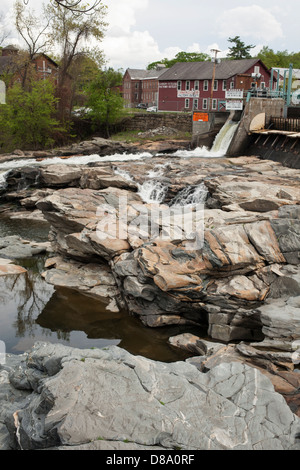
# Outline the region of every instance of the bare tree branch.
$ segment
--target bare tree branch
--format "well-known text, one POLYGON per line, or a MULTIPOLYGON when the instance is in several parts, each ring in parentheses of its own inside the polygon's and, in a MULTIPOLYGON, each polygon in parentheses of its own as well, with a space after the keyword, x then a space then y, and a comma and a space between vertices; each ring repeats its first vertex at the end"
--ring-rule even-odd
MULTIPOLYGON (((65 8, 73 12, 74 13, 87 13, 91 12, 100 5, 101 1, 102 0, 94 0, 94 2, 92 6, 83 4, 82 0, 52 0, 54 4, 56 4, 61 7, 65 8)), ((28 5, 29 1, 30 0, 23 0, 24 4, 28 5)))

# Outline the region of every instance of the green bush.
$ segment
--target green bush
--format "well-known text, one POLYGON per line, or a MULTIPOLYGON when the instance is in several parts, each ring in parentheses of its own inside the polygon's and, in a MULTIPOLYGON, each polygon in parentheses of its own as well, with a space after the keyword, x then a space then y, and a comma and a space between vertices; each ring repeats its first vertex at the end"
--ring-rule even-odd
POLYGON ((32 81, 29 91, 24 90, 17 82, 12 88, 7 91, 7 104, 0 106, 0 144, 2 151, 10 151, 16 148, 27 149, 40 149, 50 147, 55 143, 55 135, 66 132, 55 117, 56 113, 57 99, 55 97, 53 84, 49 81, 32 81))
POLYGON ((110 126, 118 122, 118 121, 123 115, 124 103, 119 88, 122 83, 122 74, 110 68, 108 70, 102 71, 97 76, 90 85, 87 90, 87 94, 88 98, 87 103, 87 107, 89 110, 88 114, 92 121, 95 129, 100 126, 105 126, 107 137, 110 137, 110 126))

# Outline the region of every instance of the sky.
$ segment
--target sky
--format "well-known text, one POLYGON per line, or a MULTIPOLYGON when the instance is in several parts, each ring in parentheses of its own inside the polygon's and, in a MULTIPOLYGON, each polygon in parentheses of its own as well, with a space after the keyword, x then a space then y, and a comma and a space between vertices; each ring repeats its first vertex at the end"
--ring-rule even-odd
MULTIPOLYGON (((106 60, 106 65, 116 69, 139 68, 145 69, 149 63, 165 58, 172 59, 179 51, 194 52, 204 52, 212 55, 211 50, 216 48, 220 50, 219 57, 225 57, 230 46, 227 38, 238 36, 248 45, 255 45, 251 52, 253 56, 260 51, 263 46, 268 46, 275 51, 287 50, 291 52, 299 52, 300 0, 226 0, 118 0, 103 0, 108 12, 106 18, 108 25, 104 39, 99 46, 103 49, 106 60)), ((21 45, 20 39, 15 32, 11 15, 14 0, 0 0, 0 12, 2 16, 1 26, 10 30, 10 35, 3 45, 12 44, 21 45)), ((29 0, 29 6, 37 12, 40 11, 42 0, 29 0)))

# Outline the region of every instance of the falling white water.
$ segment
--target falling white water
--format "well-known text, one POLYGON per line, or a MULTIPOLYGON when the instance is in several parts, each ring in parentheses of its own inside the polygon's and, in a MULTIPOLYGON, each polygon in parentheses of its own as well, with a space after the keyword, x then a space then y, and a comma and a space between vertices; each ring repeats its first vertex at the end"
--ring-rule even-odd
POLYGON ((225 156, 239 124, 239 122, 229 121, 225 123, 225 124, 217 135, 211 149, 204 146, 195 149, 191 151, 186 150, 186 151, 179 150, 173 154, 174 156, 191 158, 210 158, 223 157, 225 156))
POLYGON ((184 206, 200 204, 204 204, 207 197, 208 191, 204 183, 202 183, 196 186, 188 186, 179 192, 169 204, 173 207, 184 206))
POLYGON ((6 181, 6 177, 9 171, 2 171, 4 172, 0 172, 0 188, 3 187, 1 188, 5 187, 6 181))
POLYGON ((159 203, 159 204, 163 202, 167 193, 168 187, 166 184, 158 180, 152 179, 145 181, 142 185, 138 184, 138 193, 143 201, 147 203, 159 203))
POLYGON ((211 150, 212 154, 221 152, 224 156, 226 153, 232 140, 236 130, 239 124, 239 122, 229 121, 228 120, 217 135, 211 150))
POLYGON ((123 169, 116 167, 114 169, 114 173, 120 175, 126 180, 135 183, 138 189, 138 193, 142 200, 146 203, 162 203, 166 195, 168 189, 167 185, 158 179, 159 177, 163 176, 164 170, 168 163, 164 164, 160 164, 156 165, 153 169, 149 170, 146 176, 148 179, 141 184, 136 182, 129 172, 123 169))
POLYGON ((115 174, 120 176, 127 181, 135 183, 133 178, 128 171, 116 167, 115 166, 114 171, 115 174))

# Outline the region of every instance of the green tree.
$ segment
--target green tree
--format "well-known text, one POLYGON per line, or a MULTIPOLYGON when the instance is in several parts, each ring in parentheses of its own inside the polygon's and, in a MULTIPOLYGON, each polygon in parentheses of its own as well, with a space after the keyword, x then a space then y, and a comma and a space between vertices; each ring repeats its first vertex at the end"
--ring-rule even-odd
MULTIPOLYGON (((65 7, 67 3, 75 5, 76 2, 72 1, 68 2, 64 1, 65 6, 50 4, 47 9, 48 15, 52 17, 51 28, 51 35, 53 40, 61 49, 60 69, 58 86, 59 106, 59 116, 62 121, 68 120, 71 112, 71 89, 70 85, 71 75, 71 68, 77 56, 82 54, 83 52, 88 53, 84 46, 86 42, 93 39, 99 41, 103 39, 105 26, 104 17, 106 13, 106 6, 99 2, 88 15, 85 11, 75 12, 71 9, 65 7)), ((97 50, 97 45, 93 48, 97 50)))
POLYGON ((254 45, 245 45, 245 43, 241 40, 240 36, 236 36, 233 38, 229 38, 227 41, 234 45, 233 46, 229 48, 229 54, 226 54, 228 58, 236 60, 243 59, 251 58, 251 54, 250 53, 251 49, 255 47, 254 45))
POLYGON ((33 81, 29 91, 24 90, 18 82, 7 92, 7 104, 0 107, 0 144, 3 151, 11 150, 17 148, 39 149, 49 147, 53 144, 58 133, 64 133, 64 131, 55 118, 57 101, 54 95, 54 91, 53 84, 49 81, 33 81))
POLYGON ((88 97, 87 106, 90 110, 89 115, 93 122, 96 129, 99 126, 105 126, 107 137, 110 137, 110 126, 114 124, 119 120, 123 113, 124 102, 120 92, 120 87, 122 83, 122 73, 109 68, 109 69, 100 72, 95 80, 89 85, 87 92, 88 97))
POLYGON ((210 59, 209 55, 208 54, 195 52, 190 53, 182 51, 181 51, 172 59, 168 59, 166 58, 160 61, 157 61, 152 63, 148 65, 147 69, 149 70, 156 69, 156 68, 159 64, 163 64, 164 65, 168 68, 174 65, 175 63, 180 62, 200 62, 205 61, 210 59))
POLYGON ((275 51, 267 46, 264 46, 260 52, 259 51, 258 58, 269 68, 289 68, 291 62, 295 68, 300 68, 300 52, 296 53, 292 52, 290 54, 287 50, 274 52, 275 51))

